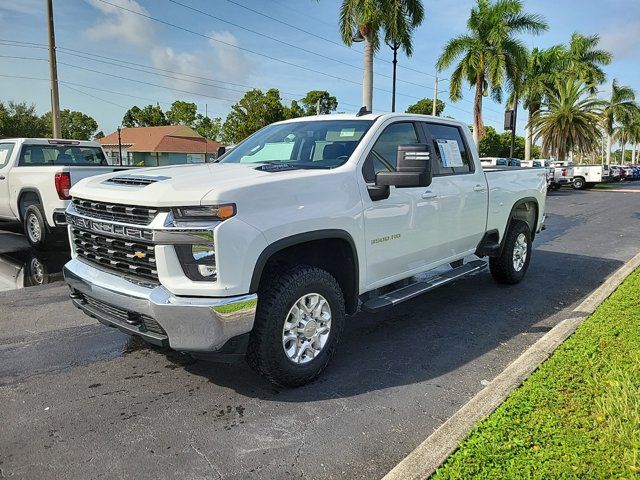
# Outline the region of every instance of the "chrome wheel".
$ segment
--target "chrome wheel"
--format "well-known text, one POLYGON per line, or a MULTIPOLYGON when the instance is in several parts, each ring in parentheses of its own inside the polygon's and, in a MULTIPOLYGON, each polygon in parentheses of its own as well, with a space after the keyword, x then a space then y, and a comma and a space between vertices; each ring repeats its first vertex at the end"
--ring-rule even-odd
POLYGON ((37 285, 43 285, 45 276, 44 268, 41 262, 37 258, 33 258, 30 263, 32 275, 33 282, 37 285))
POLYGON ((328 340, 331 327, 331 310, 328 302, 321 294, 311 293, 303 296, 297 300, 289 311, 284 324, 282 336, 282 343, 285 353, 290 361, 297 364, 305 364, 317 357, 322 351, 328 340))
POLYGON ((36 243, 40 242, 42 235, 40 223, 36 215, 32 213, 30 213, 27 218, 27 233, 32 243, 36 243))
POLYGON ((520 271, 524 266, 527 258, 528 248, 526 236, 521 232, 516 239, 513 251, 513 266, 515 271, 520 271))

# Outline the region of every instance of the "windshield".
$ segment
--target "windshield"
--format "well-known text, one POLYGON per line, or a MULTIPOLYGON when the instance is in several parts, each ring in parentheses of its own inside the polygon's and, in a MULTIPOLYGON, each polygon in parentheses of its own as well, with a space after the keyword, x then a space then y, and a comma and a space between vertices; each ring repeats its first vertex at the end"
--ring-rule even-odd
POLYGON ((85 165, 108 165, 101 147, 77 146, 43 145, 24 145, 22 148, 19 161, 19 166, 37 166, 56 165, 60 166, 85 165))
POLYGON ((369 120, 324 120, 320 121, 303 121, 270 125, 255 133, 221 158, 220 163, 273 163, 284 164, 297 168, 331 168, 339 166, 345 163, 373 122, 369 120))

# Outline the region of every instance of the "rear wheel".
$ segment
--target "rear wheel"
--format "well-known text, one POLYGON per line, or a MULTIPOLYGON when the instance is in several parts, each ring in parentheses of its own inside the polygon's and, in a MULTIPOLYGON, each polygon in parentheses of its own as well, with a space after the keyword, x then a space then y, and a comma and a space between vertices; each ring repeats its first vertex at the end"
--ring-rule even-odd
POLYGON ((489 262, 491 275, 498 283, 509 284, 515 284, 520 282, 524 276, 528 268, 531 255, 531 233, 527 223, 519 220, 515 220, 511 222, 509 230, 506 235, 502 251, 499 257, 491 258, 489 262))
POLYGON ((247 361, 252 368, 276 385, 291 387, 300 386, 314 380, 326 366, 335 352, 343 327, 345 312, 344 299, 339 284, 332 275, 321 269, 309 266, 296 266, 285 272, 273 274, 265 282, 258 295, 259 300, 254 327, 251 335, 247 352, 247 361))
POLYGON ((585 189, 586 184, 585 180, 579 177, 573 179, 573 188, 577 190, 581 190, 585 189))

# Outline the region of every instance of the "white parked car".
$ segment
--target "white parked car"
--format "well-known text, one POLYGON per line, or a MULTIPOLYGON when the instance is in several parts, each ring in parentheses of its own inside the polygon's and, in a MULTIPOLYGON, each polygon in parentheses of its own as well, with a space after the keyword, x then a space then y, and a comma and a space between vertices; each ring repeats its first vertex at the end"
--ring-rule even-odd
POLYGON ((65 210, 70 201, 69 190, 78 180, 94 175, 121 169, 122 167, 109 166, 103 151, 99 143, 90 141, 63 140, 24 138, 0 139, 0 220, 20 220, 23 224, 26 236, 31 245, 40 249, 46 248, 57 235, 66 233, 65 210))
POLYGON ((396 114, 332 115, 294 119, 269 125, 240 143, 217 163, 146 169, 144 177, 134 172, 103 175, 81 181, 72 188, 73 201, 67 211, 73 259, 63 268, 74 305, 103 323, 158 344, 206 358, 235 354, 246 358, 252 367, 275 384, 293 386, 304 384, 317 377, 334 354, 343 328, 359 328, 344 317, 358 311, 379 312, 486 267, 484 260, 465 261, 471 254, 489 258, 490 272, 498 282, 512 284, 522 281, 531 259, 533 239, 543 226, 546 191, 545 172, 540 169, 506 169, 484 172, 466 123, 427 115, 396 114), (413 277, 436 269, 440 272, 418 281, 413 277))

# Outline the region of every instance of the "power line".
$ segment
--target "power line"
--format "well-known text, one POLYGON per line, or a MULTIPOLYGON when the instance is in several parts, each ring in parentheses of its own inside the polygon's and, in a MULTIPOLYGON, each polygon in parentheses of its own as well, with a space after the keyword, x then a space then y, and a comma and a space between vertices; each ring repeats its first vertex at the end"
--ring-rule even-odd
POLYGON ((126 110, 129 108, 110 101, 94 95, 83 91, 73 87, 72 86, 63 84, 64 87, 66 88, 82 94, 101 101, 118 107, 126 110))
MULTIPOLYGON (((106 0, 97 0, 101 2, 136 15, 186 32, 240 50, 272 60, 286 65, 291 66, 317 74, 340 80, 357 85, 361 85, 361 83, 347 78, 335 75, 308 67, 296 64, 292 62, 266 54, 261 53, 247 48, 236 45, 190 29, 134 10, 112 3, 106 0)), ((420 99, 421 97, 400 93, 397 94, 399 95, 415 99, 420 99)), ((392 92, 388 90, 374 87, 374 89, 388 93, 392 92)))

